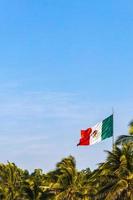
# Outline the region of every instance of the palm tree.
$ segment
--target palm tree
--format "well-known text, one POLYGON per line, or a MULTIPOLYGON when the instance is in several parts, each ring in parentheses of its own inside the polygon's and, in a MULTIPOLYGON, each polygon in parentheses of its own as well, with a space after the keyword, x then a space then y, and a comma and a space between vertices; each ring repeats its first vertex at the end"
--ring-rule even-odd
POLYGON ((133 135, 133 121, 131 121, 129 125, 129 134, 132 135, 133 135))
POLYGON ((29 200, 31 199, 32 200, 40 200, 43 193, 43 189, 42 189, 44 185, 45 180, 44 176, 45 178, 45 176, 42 171, 41 169, 35 169, 35 170, 25 181, 23 187, 24 192, 25 190, 26 196, 29 200))
POLYGON ((23 176, 23 170, 19 169, 14 163, 7 162, 9 163, 7 165, 1 164, 0 165, 0 193, 1 199, 8 200, 19 200, 24 198, 24 194, 22 192, 23 176))
POLYGON ((93 195, 92 199, 99 200, 132 200, 133 198, 133 189, 132 191, 133 185, 133 143, 127 143, 122 145, 122 148, 118 148, 117 146, 114 147, 113 152, 108 152, 107 162, 100 164, 99 169, 94 172, 92 176, 93 180, 93 182, 92 186, 96 187, 97 191, 97 193, 93 195))
POLYGON ((119 139, 117 139, 115 144, 118 145, 122 144, 123 143, 133 142, 133 122, 132 120, 129 124, 129 135, 122 135, 117 138, 119 139))
POLYGON ((74 157, 70 156, 67 158, 65 158, 60 161, 62 162, 57 163, 55 173, 55 177, 53 178, 55 182, 52 186, 51 184, 51 190, 55 191, 55 200, 89 200, 89 197, 90 187, 88 183, 88 182, 91 172, 89 168, 85 169, 87 170, 78 171, 76 168, 76 163, 74 157))
POLYGON ((56 193, 56 198, 54 199, 61 200, 73 200, 77 197, 75 197, 76 190, 76 186, 75 184, 77 177, 76 163, 74 158, 71 156, 67 157, 69 158, 63 158, 61 162, 57 163, 56 167, 57 181, 52 187, 53 191, 54 189, 56 193))
POLYGON ((77 184, 78 188, 77 189, 77 196, 78 198, 76 199, 85 200, 91 200, 91 194, 94 193, 94 189, 95 191, 94 187, 91 186, 90 179, 92 173, 88 167, 86 170, 81 170, 83 171, 78 172, 78 176, 77 181, 79 184, 77 184))

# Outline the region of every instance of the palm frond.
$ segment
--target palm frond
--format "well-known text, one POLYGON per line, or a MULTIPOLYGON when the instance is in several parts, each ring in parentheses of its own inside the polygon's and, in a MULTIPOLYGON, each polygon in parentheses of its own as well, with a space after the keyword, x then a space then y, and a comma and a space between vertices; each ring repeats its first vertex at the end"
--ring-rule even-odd
POLYGON ((128 136, 130 135, 122 135, 118 137, 115 143, 116 145, 125 144, 123 143, 133 142, 133 136, 132 135, 128 136))

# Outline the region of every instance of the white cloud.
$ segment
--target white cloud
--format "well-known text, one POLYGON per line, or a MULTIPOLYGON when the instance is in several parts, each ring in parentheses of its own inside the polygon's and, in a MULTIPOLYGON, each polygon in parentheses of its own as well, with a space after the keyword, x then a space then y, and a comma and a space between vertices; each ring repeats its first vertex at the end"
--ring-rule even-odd
POLYGON ((73 101, 73 94, 48 93, 42 92, 37 92, 31 93, 25 92, 27 93, 13 94, 9 94, 3 95, 1 94, 2 97, 0 101, 0 116, 4 116, 23 117, 42 117, 42 116, 47 118, 50 117, 77 117, 78 112, 77 114, 76 112, 78 108, 78 105, 76 105, 72 102, 70 101, 73 101))

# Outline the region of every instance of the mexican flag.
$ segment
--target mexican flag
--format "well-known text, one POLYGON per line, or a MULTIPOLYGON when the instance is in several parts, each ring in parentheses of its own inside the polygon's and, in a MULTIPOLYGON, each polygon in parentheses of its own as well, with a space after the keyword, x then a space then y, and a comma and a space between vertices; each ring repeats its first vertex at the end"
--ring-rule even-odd
POLYGON ((81 138, 79 144, 77 144, 77 146, 82 145, 92 145, 96 143, 98 143, 103 140, 113 136, 113 115, 112 115, 108 117, 101 122, 96 124, 96 125, 91 128, 89 128, 85 130, 81 130, 81 138))

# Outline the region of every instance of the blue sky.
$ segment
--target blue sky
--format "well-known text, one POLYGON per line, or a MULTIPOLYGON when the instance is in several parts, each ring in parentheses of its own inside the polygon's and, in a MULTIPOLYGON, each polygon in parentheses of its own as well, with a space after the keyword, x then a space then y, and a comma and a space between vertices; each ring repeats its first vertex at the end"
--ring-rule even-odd
POLYGON ((97 163, 104 160, 106 155, 103 151, 105 148, 111 150, 111 139, 90 147, 77 148, 76 145, 79 139, 80 129, 90 127, 107 116, 111 113, 112 105, 115 110, 115 137, 126 132, 128 123, 133 117, 133 111, 132 107, 133 97, 132 89, 133 67, 133 62, 132 58, 133 50, 133 2, 121 0, 100 1, 76 0, 41 0, 37 1, 33 0, 14 1, 2 0, 0 2, 0 122, 0 143, 0 161, 5 162, 8 160, 14 162, 21 167, 31 170, 35 168, 42 168, 46 171, 54 169, 56 162, 62 158, 71 154, 76 157, 78 169, 89 167, 95 168, 97 163))

